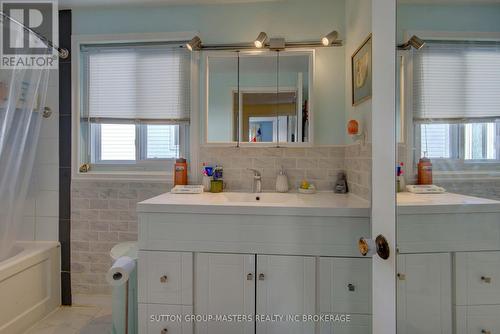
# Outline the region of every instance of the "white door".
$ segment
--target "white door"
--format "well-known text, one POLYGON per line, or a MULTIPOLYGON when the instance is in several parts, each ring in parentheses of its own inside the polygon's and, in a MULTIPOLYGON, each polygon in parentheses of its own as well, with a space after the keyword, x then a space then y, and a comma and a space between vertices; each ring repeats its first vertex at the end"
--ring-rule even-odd
POLYGON ((395 190, 396 142, 395 120, 396 92, 396 0, 373 0, 371 5, 372 35, 372 98, 371 102, 372 128, 372 236, 373 240, 380 235, 384 235, 389 247, 389 258, 385 260, 376 255, 373 257, 372 274, 372 290, 373 334, 396 334, 396 258, 395 254, 396 234, 396 197, 395 190))
MULTIPOLYGON (((255 310, 255 255, 227 254, 217 254, 201 253, 196 255, 195 311, 195 315, 246 315, 253 317, 255 310)), ((222 321, 198 321, 195 326, 197 334, 254 334, 254 322, 252 317, 249 321, 238 322, 222 321)))
MULTIPOLYGON (((257 295, 256 316, 286 315, 296 316, 315 314, 316 302, 316 261, 315 257, 257 255, 257 295)), ((316 325, 312 322, 304 322, 302 318, 292 319, 275 319, 276 321, 257 321, 257 334, 314 334, 316 325)))

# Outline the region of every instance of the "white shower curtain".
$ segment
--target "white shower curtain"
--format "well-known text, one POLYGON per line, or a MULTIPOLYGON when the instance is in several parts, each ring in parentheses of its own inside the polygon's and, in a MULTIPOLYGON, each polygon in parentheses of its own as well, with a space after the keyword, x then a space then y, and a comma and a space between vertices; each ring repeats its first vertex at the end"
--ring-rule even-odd
MULTIPOLYGON (((9 257, 13 245, 16 240, 18 231, 23 219, 23 210, 34 164, 42 119, 48 81, 48 70, 43 68, 15 68, 11 69, 0 69, 0 261, 9 257)), ((21 27, 10 24, 4 24, 2 21, 3 29, 11 29, 10 36, 22 39, 28 44, 27 36, 21 27)))

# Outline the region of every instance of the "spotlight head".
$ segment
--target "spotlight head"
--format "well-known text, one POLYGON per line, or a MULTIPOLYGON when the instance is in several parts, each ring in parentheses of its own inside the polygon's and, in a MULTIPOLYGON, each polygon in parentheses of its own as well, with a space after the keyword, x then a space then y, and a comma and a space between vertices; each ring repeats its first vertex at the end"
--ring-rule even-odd
POLYGON ((412 47, 417 50, 419 50, 425 45, 425 41, 414 35, 405 43, 400 45, 399 44, 399 49, 404 50, 408 50, 412 48, 412 47))
POLYGON ((268 39, 268 37, 266 33, 264 32, 260 32, 258 36, 254 42, 255 47, 259 48, 263 48, 265 45, 268 39))
POLYGON ((414 48, 418 50, 422 48, 425 44, 425 41, 424 41, 418 37, 414 35, 410 38, 409 43, 409 44, 414 48))
POLYGON ((186 44, 187 49, 190 51, 197 51, 201 50, 202 44, 200 37, 196 36, 195 36, 187 43, 186 44))
POLYGON ((332 31, 321 39, 321 43, 325 46, 329 46, 333 44, 332 43, 336 41, 338 37, 338 32, 336 31, 332 31))

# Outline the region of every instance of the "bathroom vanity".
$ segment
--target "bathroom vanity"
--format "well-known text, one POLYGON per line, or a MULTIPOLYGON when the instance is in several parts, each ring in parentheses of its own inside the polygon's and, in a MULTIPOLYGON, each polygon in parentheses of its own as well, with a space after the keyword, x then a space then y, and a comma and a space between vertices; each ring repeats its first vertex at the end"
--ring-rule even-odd
POLYGON ((370 235, 369 203, 355 196, 321 193, 313 195, 261 193, 257 194, 235 193, 184 195, 165 194, 138 204, 139 220, 139 313, 140 333, 233 333, 291 333, 304 334, 319 331, 319 323, 307 322, 275 321, 234 323, 222 322, 170 323, 150 321, 151 314, 238 314, 254 316, 264 314, 297 315, 322 313, 350 314, 351 323, 323 323, 322 332, 331 332, 330 325, 343 327, 344 331, 355 333, 369 333, 371 325, 371 259, 360 258, 356 241, 361 236, 370 235))
POLYGON ((500 248, 500 202, 491 200, 448 193, 424 195, 401 193, 398 197, 397 237, 399 254, 397 259, 398 277, 397 283, 398 327, 397 333, 421 333, 454 333, 458 334, 479 333, 498 333, 500 329, 500 248))
MULTIPOLYGON (((356 242, 361 236, 371 236, 369 203, 355 196, 323 193, 313 195, 264 193, 258 194, 236 193, 216 194, 184 195, 164 194, 138 204, 139 222, 139 326, 141 334, 165 333, 298 333, 371 333, 371 259, 361 257, 356 242), (194 322, 172 321, 151 321, 151 315, 176 315, 281 315, 326 314, 349 315, 350 322, 255 321, 229 322, 202 321, 194 322)), ((472 333, 476 329, 494 332, 500 330, 500 253, 492 251, 500 247, 500 202, 452 194, 432 195, 405 194, 398 196, 398 333, 413 333, 412 328, 423 328, 421 333, 472 333), (479 249, 487 255, 476 260, 477 254, 470 251, 479 249)))

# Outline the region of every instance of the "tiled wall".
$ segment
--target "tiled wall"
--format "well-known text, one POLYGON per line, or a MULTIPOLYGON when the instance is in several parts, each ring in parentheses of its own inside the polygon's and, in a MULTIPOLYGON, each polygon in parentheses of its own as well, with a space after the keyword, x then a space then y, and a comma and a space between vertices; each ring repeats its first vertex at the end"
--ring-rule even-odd
POLYGON ((338 172, 345 169, 344 161, 345 151, 344 146, 334 146, 330 147, 302 148, 223 148, 203 147, 200 151, 200 171, 202 168, 201 164, 206 163, 210 165, 222 165, 224 169, 224 179, 226 183, 226 191, 251 191, 253 182, 252 173, 246 168, 253 168, 261 171, 263 191, 275 191, 276 176, 282 165, 288 175, 290 190, 295 192, 301 181, 306 179, 315 184, 318 190, 331 190, 338 172))
POLYGON ((56 71, 50 71, 49 83, 47 91, 46 104, 53 112, 50 118, 42 119, 42 123, 35 161, 32 179, 30 185, 28 196, 24 210, 23 223, 19 232, 21 240, 58 240, 58 197, 59 181, 58 177, 59 159, 59 141, 58 130, 59 124, 58 95, 58 75, 56 71))
POLYGON ((143 200, 169 191, 171 184, 163 183, 83 181, 72 181, 72 190, 71 235, 71 271, 72 293, 77 294, 108 294, 111 290, 105 279, 105 275, 111 263, 109 252, 114 245, 120 242, 137 240, 137 226, 136 203, 143 200))
POLYGON ((372 162, 371 143, 363 143, 357 142, 357 143, 345 146, 345 162, 348 184, 350 192, 367 200, 371 200, 371 164, 372 162))

